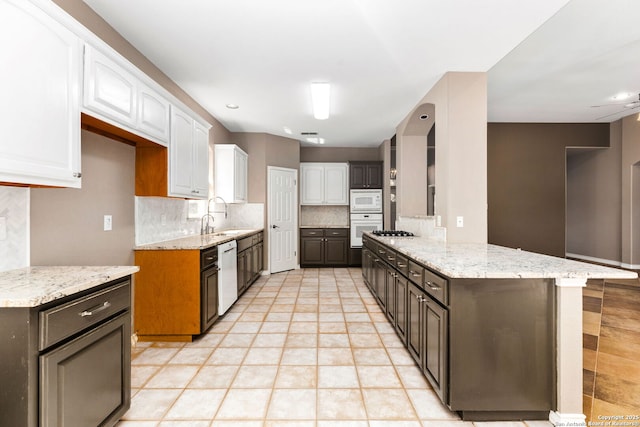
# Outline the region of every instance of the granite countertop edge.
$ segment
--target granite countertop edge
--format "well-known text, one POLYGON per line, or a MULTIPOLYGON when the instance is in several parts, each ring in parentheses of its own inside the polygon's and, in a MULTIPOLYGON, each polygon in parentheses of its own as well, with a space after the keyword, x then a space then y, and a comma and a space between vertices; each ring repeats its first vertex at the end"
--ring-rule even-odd
POLYGON ((448 243, 421 237, 382 237, 365 232, 371 239, 385 244, 443 275, 453 279, 472 279, 483 278, 506 279, 511 278, 524 279, 528 278, 559 279, 633 279, 638 277, 637 273, 627 270, 603 266, 489 244, 475 243, 448 243))
POLYGON ((346 228, 346 229, 350 228, 348 224, 344 224, 346 225, 302 225, 298 228, 305 229, 330 229, 341 228, 339 229, 346 228))
POLYGON ((131 275, 139 271, 139 267, 135 266, 32 266, 0 272, 0 307, 36 307, 51 301, 78 293, 123 277, 131 275))
POLYGON ((234 232, 234 229, 221 230, 214 233, 203 235, 197 234, 175 239, 135 246, 133 251, 158 250, 202 250, 234 240, 237 240, 265 230, 262 228, 255 229, 243 229, 243 231, 236 234, 228 235, 220 235, 220 233, 230 232, 234 232))

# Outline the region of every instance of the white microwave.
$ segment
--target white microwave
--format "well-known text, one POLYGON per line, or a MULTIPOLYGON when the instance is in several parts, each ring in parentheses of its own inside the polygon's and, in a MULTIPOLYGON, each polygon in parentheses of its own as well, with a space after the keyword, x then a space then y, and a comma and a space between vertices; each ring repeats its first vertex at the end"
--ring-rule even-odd
POLYGON ((369 190, 350 190, 350 213, 382 213, 382 189, 373 189, 369 190))

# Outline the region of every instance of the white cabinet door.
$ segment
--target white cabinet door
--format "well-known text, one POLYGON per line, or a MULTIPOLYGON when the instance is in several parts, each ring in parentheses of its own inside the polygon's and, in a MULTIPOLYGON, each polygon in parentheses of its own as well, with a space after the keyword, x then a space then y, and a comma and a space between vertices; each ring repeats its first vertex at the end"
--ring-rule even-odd
POLYGON ((191 173, 193 153, 193 119, 185 113, 174 107, 171 114, 171 137, 169 163, 170 161, 170 169, 169 179, 170 183, 169 194, 171 196, 192 197, 192 192, 191 173))
POLYGON ((208 197, 209 185, 209 130, 197 122, 194 121, 193 148, 193 170, 192 191, 195 191, 199 198, 208 197))
POLYGON ((248 172, 248 155, 236 145, 230 144, 220 144, 215 146, 215 196, 221 197, 228 203, 246 203, 248 200, 248 195, 247 186, 248 180, 247 176, 248 172))
POLYGON ((137 129, 154 138, 159 142, 166 146, 170 138, 170 103, 155 91, 147 86, 141 83, 139 87, 137 99, 138 99, 137 129))
POLYGON ((114 61, 87 44, 85 51, 84 107, 130 127, 135 127, 137 120, 136 101, 137 89, 137 79, 114 61))
POLYGON ((348 190, 348 163, 301 163, 300 167, 301 177, 301 205, 349 205, 348 190))
POLYGON ((206 199, 208 195, 209 155, 208 147, 209 135, 208 129, 196 121, 188 114, 175 107, 171 107, 171 140, 169 146, 169 196, 197 199, 206 199))
POLYGON ((317 205, 324 204, 324 187, 325 183, 324 176, 324 165, 317 163, 301 163, 300 167, 301 181, 301 204, 306 205, 317 205))
POLYGON ((325 192, 325 203, 332 205, 349 205, 348 190, 348 164, 337 164, 325 164, 324 186, 325 192))
POLYGON ((0 81, 0 111, 2 135, 0 139, 0 181, 16 183, 70 187, 80 187, 80 96, 82 43, 74 34, 30 2, 6 0, 0 3, 0 67, 2 74, 0 81))

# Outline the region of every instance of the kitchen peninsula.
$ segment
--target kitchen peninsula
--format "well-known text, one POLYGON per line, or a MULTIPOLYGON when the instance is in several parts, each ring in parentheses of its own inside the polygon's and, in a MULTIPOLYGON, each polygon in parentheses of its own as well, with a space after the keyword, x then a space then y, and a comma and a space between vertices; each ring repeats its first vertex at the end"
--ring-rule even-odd
POLYGON ((589 278, 637 278, 637 273, 487 244, 471 243, 448 243, 420 237, 383 237, 364 233, 363 266, 364 279, 413 357, 443 402, 452 410, 460 412, 464 420, 548 419, 556 425, 583 425, 582 404, 582 288, 589 278))

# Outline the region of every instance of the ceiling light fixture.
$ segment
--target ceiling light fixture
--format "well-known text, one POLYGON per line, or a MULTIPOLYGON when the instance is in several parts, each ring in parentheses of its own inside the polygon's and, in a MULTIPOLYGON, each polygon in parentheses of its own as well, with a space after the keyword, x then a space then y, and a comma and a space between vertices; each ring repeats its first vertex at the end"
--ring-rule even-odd
POLYGON ((429 116, 428 114, 423 114, 419 116, 419 119, 422 120, 426 120, 430 117, 429 116))
POLYGON ((231 109, 238 109, 239 107, 238 105, 234 104, 229 103, 231 104, 226 104, 226 108, 231 109))
POLYGON ((283 127, 284 132, 287 134, 291 135, 292 133, 291 129, 287 127, 283 127))
POLYGON ((307 137, 306 140, 311 143, 315 144, 319 144, 321 145, 325 143, 325 139, 320 137, 307 137))
POLYGON ((330 84, 326 82, 313 82, 311 85, 311 91, 313 111, 314 117, 319 120, 323 120, 328 119, 329 115, 330 105, 330 84))
POLYGON ((617 94, 612 97, 612 100, 625 100, 630 98, 634 96, 634 93, 630 92, 622 92, 617 94))

